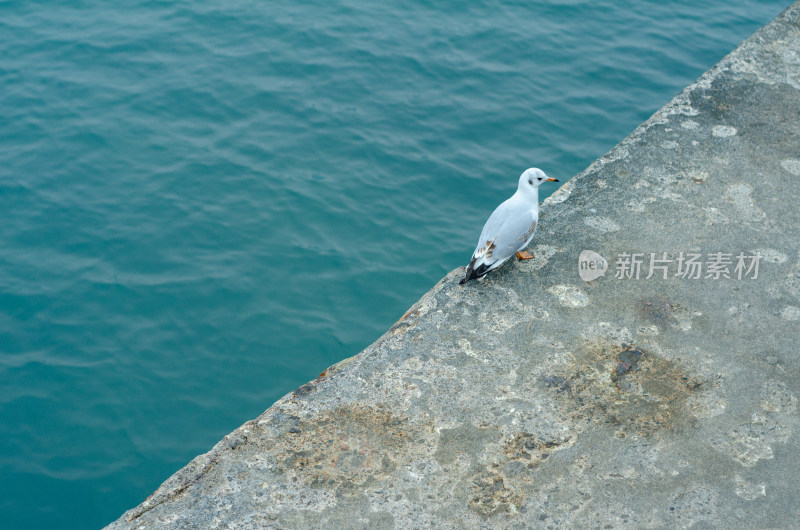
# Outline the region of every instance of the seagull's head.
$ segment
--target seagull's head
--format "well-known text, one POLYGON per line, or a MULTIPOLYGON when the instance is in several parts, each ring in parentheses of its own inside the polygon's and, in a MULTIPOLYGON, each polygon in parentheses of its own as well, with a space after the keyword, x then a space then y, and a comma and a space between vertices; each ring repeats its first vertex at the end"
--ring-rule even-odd
POLYGON ((557 179, 548 177, 540 168, 529 168, 521 176, 519 182, 519 191, 537 190, 540 185, 545 182, 559 182, 557 179))

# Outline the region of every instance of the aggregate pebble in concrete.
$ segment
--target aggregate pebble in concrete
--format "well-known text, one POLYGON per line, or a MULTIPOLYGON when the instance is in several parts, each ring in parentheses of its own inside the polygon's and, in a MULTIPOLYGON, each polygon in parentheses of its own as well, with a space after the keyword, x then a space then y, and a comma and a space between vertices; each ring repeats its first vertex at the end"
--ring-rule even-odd
POLYGON ((796 480, 800 473, 798 398, 800 391, 800 260, 798 244, 800 181, 800 3, 795 4, 698 80, 611 151, 545 201, 531 261, 509 263, 480 282, 458 285, 464 269, 452 271, 373 345, 294 391, 172 476, 147 501, 127 512, 109 528, 205 528, 616 527, 795 527, 800 519, 796 480), (719 278, 675 275, 680 255, 721 253, 735 260, 719 278), (593 250, 609 260, 607 274, 588 283, 579 279, 577 259, 582 250, 593 250), (618 255, 642 253, 645 267, 639 278, 615 278, 618 255), (735 256, 761 253, 758 277, 736 278, 735 256), (647 269, 651 258, 671 260, 672 270, 647 269))

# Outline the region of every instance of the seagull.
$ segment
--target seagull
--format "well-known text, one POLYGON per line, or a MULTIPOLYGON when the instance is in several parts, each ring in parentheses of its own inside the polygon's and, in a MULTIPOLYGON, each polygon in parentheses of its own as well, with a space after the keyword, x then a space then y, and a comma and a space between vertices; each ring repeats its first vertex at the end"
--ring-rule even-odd
POLYGON ((496 269, 514 255, 520 260, 533 259, 533 255, 524 250, 530 243, 536 230, 538 219, 538 188, 544 182, 558 182, 558 179, 550 178, 539 168, 529 168, 521 175, 516 193, 497 207, 484 226, 471 260, 467 267, 465 277, 458 283, 463 284, 473 279, 481 278, 490 271, 496 269))

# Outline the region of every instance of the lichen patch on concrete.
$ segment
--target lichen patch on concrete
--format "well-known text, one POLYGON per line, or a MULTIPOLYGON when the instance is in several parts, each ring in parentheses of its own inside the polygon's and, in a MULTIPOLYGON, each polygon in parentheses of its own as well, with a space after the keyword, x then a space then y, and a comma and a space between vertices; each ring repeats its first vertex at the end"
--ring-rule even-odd
POLYGON ((584 307, 589 304, 589 297, 580 289, 576 287, 568 285, 555 285, 548 289, 548 292, 555 296, 563 307, 576 308, 584 307))
POLYGON ((800 159, 786 159, 781 162, 782 168, 793 175, 800 176, 800 159))
POLYGON ((736 128, 724 125, 717 125, 712 128, 712 136, 723 138, 733 136, 737 134, 736 128))

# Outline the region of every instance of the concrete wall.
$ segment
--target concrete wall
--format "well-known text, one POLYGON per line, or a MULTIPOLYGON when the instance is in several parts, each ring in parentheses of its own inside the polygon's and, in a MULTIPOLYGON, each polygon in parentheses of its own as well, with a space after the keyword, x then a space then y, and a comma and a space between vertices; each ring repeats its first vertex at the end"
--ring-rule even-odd
POLYGON ((796 527, 799 520, 800 439, 797 397, 800 393, 800 259, 798 255, 800 178, 800 3, 795 4, 689 87, 610 152, 564 186, 544 204, 531 261, 509 263, 480 282, 457 286, 463 268, 446 276, 376 343, 290 394, 172 476, 147 501, 125 513, 111 528, 416 527, 676 527, 681 526, 796 527), (607 274, 587 283, 578 276, 578 258, 583 250, 596 251, 609 262, 607 274), (627 254, 642 254, 641 277, 616 277, 627 254), (681 274, 691 253, 703 267, 699 278, 681 274), (746 269, 759 254, 759 272, 736 269, 740 254, 746 269), (655 269, 648 280, 652 252, 666 269, 655 269))

